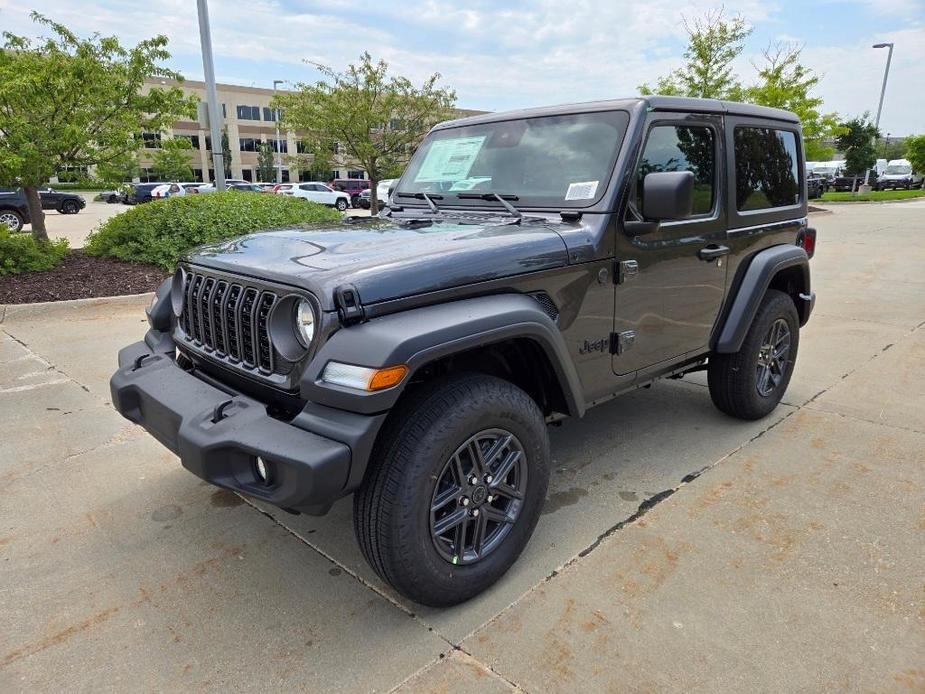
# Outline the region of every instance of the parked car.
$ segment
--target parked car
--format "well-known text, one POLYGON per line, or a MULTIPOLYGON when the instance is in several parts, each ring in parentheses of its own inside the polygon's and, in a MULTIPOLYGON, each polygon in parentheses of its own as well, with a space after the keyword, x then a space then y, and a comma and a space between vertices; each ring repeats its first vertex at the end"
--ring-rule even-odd
MULTIPOLYGON (((377 183, 377 195, 379 210, 387 205, 389 188, 399 179, 385 179, 377 183)), ((370 209, 371 205, 371 190, 368 188, 361 192, 358 202, 360 207, 364 209, 370 209)))
POLYGON ((830 187, 833 191, 840 192, 856 192, 865 182, 865 176, 867 182, 872 188, 876 188, 877 184, 877 176, 875 170, 871 170, 865 174, 865 173, 847 175, 847 174, 840 175, 831 180, 830 187))
POLYGON ((126 191, 124 187, 120 189, 113 189, 99 192, 94 198, 94 200, 111 204, 124 202, 126 197, 126 191))
POLYGON ((249 192, 262 193, 266 191, 263 185, 252 183, 234 183, 228 186, 228 190, 244 192, 249 192))
POLYGON ((828 182, 824 177, 811 175, 806 178, 807 183, 808 195, 809 199, 820 198, 828 190, 828 182))
POLYGON ((151 191, 151 195, 152 199, 162 199, 170 197, 181 197, 186 195, 187 193, 186 185, 194 186, 198 186, 198 184, 186 184, 175 182, 159 185, 151 191))
POLYGON ((73 193, 57 191, 55 189, 48 187, 39 190, 43 210, 55 210, 62 214, 76 214, 86 206, 86 201, 82 196, 73 193))
POLYGON ((322 183, 314 182, 305 182, 296 184, 279 184, 277 194, 292 196, 335 207, 340 211, 346 210, 350 205, 350 199, 347 193, 337 191, 322 183))
POLYGON ((360 195, 364 189, 368 189, 370 185, 370 181, 365 179, 335 179, 328 184, 333 190, 344 192, 348 194, 350 202, 353 207, 360 207, 360 195))
POLYGON ((21 231, 24 225, 31 221, 25 196, 22 189, 0 188, 0 226, 12 233, 21 231))
MULTIPOLYGON (((338 498, 353 493, 353 524, 360 549, 380 578, 410 600, 437 607, 457 604, 479 594, 501 578, 523 551, 541 515, 552 465, 547 425, 660 379, 706 370, 710 397, 721 412, 748 421, 768 416, 780 402, 794 371, 801 333, 814 308, 810 269, 817 233, 807 225, 798 116, 785 111, 731 102, 653 96, 470 117, 439 124, 428 133, 393 192, 393 204, 382 218, 321 229, 278 229, 214 243, 187 253, 147 310, 148 334, 120 351, 110 390, 114 407, 178 455, 184 467, 208 482, 293 512, 324 514, 338 498), (450 192, 456 180, 482 176, 478 189, 450 192)), ((671 420, 651 422, 670 436, 671 420)))
MULTIPOLYGON (((206 193, 215 192, 216 189, 215 182, 200 184, 197 188, 197 193, 206 193)), ((226 187, 236 184, 250 184, 250 182, 243 179, 233 179, 229 178, 225 179, 226 187)))
POLYGON ((884 170, 884 174, 880 176, 877 182, 877 190, 896 189, 906 189, 921 188, 923 184, 923 178, 922 174, 913 170, 911 163, 905 159, 899 159, 895 160, 890 160, 884 170))
POLYGON ((132 184, 125 198, 124 203, 130 205, 140 204, 152 201, 152 194, 153 190, 160 186, 165 185, 165 182, 149 182, 147 183, 140 183, 132 184))

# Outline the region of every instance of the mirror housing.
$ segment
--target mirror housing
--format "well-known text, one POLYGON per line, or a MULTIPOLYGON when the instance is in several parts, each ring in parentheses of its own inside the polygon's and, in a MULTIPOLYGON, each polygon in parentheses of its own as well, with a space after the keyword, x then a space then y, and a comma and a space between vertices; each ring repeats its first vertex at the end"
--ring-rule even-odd
POLYGON ((693 205, 694 175, 691 171, 682 171, 678 172, 660 172, 650 173, 645 176, 643 183, 642 212, 645 219, 653 221, 667 221, 682 220, 691 216, 693 205))

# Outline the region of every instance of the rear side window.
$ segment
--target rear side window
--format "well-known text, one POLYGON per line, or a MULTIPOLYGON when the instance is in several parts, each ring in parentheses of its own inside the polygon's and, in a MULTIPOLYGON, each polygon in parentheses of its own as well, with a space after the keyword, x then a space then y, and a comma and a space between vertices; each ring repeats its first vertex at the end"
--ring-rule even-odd
POLYGON ((695 175, 694 191, 693 214, 698 215, 708 214, 712 211, 715 194, 715 151, 713 130, 707 127, 696 126, 657 125, 650 130, 643 154, 637 172, 636 192, 637 198, 637 208, 642 210, 643 179, 648 173, 663 172, 690 171, 695 175))
POLYGON ((798 153, 795 133, 779 129, 740 126, 735 128, 734 139, 736 182, 736 204, 739 211, 759 210, 793 205, 800 202, 800 188, 798 170, 798 153))

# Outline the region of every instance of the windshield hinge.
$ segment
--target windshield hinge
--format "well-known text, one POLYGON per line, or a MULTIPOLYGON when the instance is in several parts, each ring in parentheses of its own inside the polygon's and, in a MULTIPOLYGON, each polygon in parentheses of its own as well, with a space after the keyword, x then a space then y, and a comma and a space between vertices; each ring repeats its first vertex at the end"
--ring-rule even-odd
POLYGON ((363 307, 357 289, 352 285, 341 285, 334 290, 334 297, 339 316, 342 324, 347 325, 358 322, 363 321, 365 317, 365 311, 363 307))
POLYGON ((563 221, 570 222, 575 222, 580 221, 582 215, 582 211, 566 210, 561 210, 560 213, 560 217, 563 221))
POLYGON ((631 259, 630 260, 616 261, 614 269, 614 280, 616 284, 622 284, 633 278, 638 274, 639 268, 638 261, 631 259))

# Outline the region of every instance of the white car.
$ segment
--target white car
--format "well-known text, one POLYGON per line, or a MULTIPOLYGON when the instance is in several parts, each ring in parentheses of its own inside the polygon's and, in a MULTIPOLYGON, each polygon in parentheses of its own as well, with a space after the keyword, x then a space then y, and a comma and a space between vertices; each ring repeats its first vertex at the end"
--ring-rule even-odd
POLYGON ((169 197, 176 197, 183 196, 187 193, 186 186, 193 184, 178 183, 177 182, 159 185, 152 189, 151 194, 151 199, 161 199, 169 197))
POLYGON ((883 190, 891 188, 900 189, 906 189, 921 188, 923 183, 923 176, 919 173, 913 170, 911 162, 905 159, 898 159, 889 161, 882 174, 877 181, 877 190, 883 190))
MULTIPOLYGON (((197 193, 207 193, 214 192, 216 188, 214 181, 213 183, 199 184, 197 188, 197 193)), ((248 184, 251 182, 241 179, 225 179, 226 187, 235 184, 248 184)))
POLYGON ((314 182, 304 182, 302 183, 293 183, 279 184, 276 188, 276 194, 302 198, 314 202, 335 207, 340 211, 345 211, 350 205, 350 196, 343 192, 334 190, 325 184, 314 182))

